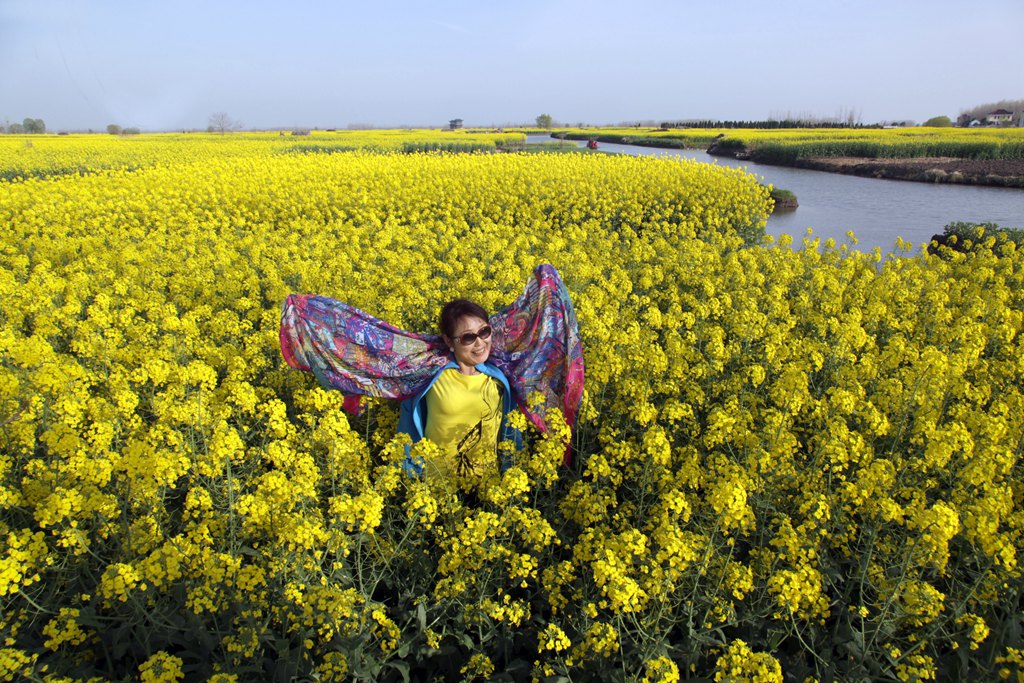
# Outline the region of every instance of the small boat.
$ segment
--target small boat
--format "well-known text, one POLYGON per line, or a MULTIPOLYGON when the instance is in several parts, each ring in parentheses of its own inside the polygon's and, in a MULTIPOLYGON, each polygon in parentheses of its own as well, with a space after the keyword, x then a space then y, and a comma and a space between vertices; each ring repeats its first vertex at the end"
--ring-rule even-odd
POLYGON ((598 143, 597 141, 592 139, 588 141, 586 147, 589 149, 597 149, 598 147, 598 143))

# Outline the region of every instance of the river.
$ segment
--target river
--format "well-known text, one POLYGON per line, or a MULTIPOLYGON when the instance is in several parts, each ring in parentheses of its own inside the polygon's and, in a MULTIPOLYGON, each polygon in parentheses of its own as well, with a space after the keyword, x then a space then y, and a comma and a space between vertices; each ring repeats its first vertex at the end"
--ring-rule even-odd
MULTIPOLYGON (((798 197, 799 209, 778 212, 769 218, 766 230, 772 235, 790 234, 798 246, 809 228, 823 240, 834 237, 838 245, 848 241, 847 232, 852 230, 858 241, 857 249, 868 252, 878 246, 884 254, 894 249, 898 237, 915 244, 926 243, 948 223, 957 221, 994 222, 1005 227, 1024 228, 1024 193, 1023 189, 927 183, 867 178, 762 164, 709 155, 702 150, 663 149, 599 142, 599 150, 610 153, 663 157, 680 157, 729 167, 744 168, 763 182, 792 192, 798 197)), ((543 135, 526 136, 528 145, 553 141, 550 137, 543 135)))

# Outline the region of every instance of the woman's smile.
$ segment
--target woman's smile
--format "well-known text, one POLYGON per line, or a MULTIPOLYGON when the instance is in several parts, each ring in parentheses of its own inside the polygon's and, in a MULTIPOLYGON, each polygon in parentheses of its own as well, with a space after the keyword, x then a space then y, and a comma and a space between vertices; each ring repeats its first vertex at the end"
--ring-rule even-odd
POLYGON ((459 365, 462 372, 475 372, 475 366, 486 361, 490 357, 491 345, 491 329, 487 320, 473 316, 464 316, 459 318, 455 326, 454 335, 448 339, 454 353, 456 361, 459 365), (469 344, 463 343, 470 340, 469 344))

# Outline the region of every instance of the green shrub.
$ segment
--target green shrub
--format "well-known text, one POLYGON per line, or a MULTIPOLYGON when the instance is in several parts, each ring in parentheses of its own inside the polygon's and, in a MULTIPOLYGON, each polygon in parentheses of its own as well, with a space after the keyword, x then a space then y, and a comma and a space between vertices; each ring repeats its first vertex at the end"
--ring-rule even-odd
POLYGON ((941 254, 943 247, 956 252, 967 253, 983 248, 999 251, 1009 243, 1013 243, 1016 249, 1020 249, 1024 244, 1024 229, 1006 228, 992 222, 974 222, 956 221, 946 225, 942 234, 933 236, 929 249, 931 254, 941 254))
POLYGON ((796 209, 798 206, 798 201, 796 196, 792 191, 776 188, 772 188, 770 194, 773 201, 775 210, 786 209, 796 209))

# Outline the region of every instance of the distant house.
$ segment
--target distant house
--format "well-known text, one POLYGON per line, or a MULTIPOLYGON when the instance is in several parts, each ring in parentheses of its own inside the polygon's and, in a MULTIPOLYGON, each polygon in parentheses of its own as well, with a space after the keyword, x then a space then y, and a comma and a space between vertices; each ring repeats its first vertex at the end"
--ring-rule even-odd
POLYGON ((998 109, 986 115, 986 123, 997 125, 1012 124, 1014 113, 1003 109, 1002 109, 998 109))
POLYGON ((463 119, 452 119, 449 123, 450 130, 455 130, 463 128, 463 119))

